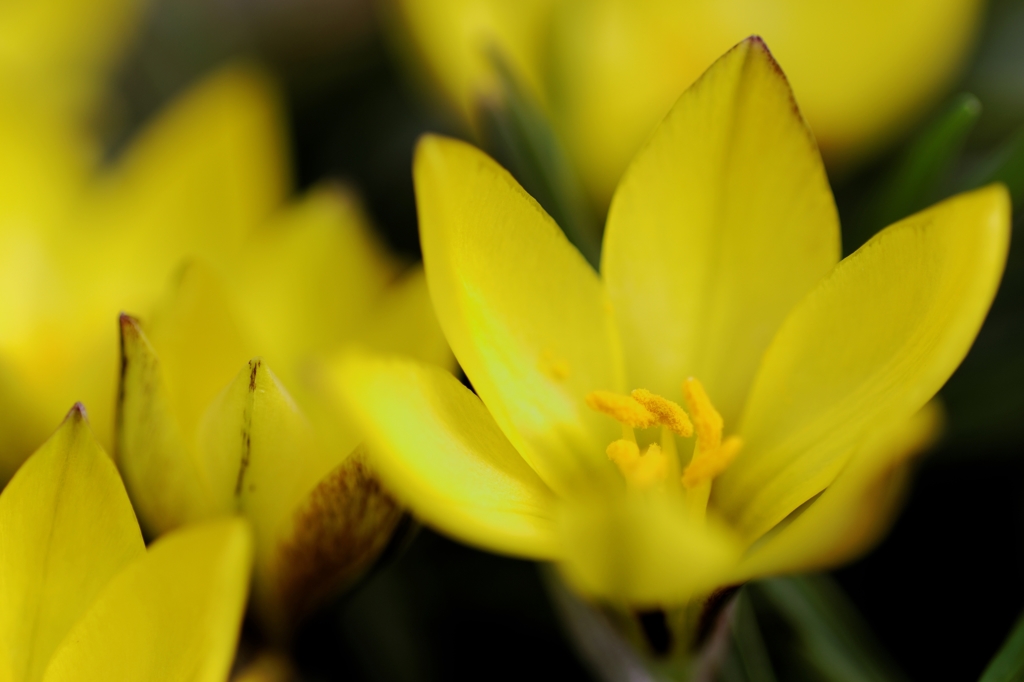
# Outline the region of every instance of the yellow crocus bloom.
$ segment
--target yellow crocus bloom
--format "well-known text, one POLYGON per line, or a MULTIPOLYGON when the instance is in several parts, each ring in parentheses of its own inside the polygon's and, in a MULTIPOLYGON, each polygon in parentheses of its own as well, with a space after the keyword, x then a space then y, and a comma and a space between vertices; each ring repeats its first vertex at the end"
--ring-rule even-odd
POLYGON ((762 34, 786 67, 793 87, 826 159, 839 168, 868 155, 923 112, 955 75, 974 37, 982 0, 843 0, 823 3, 810 0, 532 0, 526 3, 503 0, 399 0, 402 25, 437 86, 467 120, 473 122, 480 99, 495 96, 497 82, 489 52, 498 54, 544 106, 597 204, 605 206, 627 164, 679 96, 720 54, 747 35, 762 34))
MULTIPOLYGON (((327 592, 355 578, 384 548, 403 512, 367 468, 354 434, 317 385, 317 363, 347 343, 409 353, 421 359, 452 365, 451 354, 434 318, 421 269, 405 270, 375 239, 356 200, 344 189, 325 185, 286 206, 288 186, 280 111, 273 87, 254 69, 232 65, 187 92, 144 130, 111 168, 61 170, 73 157, 64 143, 44 130, 17 148, 18 158, 1 160, 0 229, 0 295, 0 475, 5 481, 63 404, 80 399, 92 405, 98 438, 111 446, 144 529, 154 537, 188 523, 233 512, 252 521, 255 543, 255 606, 272 634, 285 636, 298 617, 327 592)), ((34 121, 18 121, 31 131, 34 121)))
POLYGON ((384 549, 404 511, 382 487, 367 462, 358 437, 332 394, 324 390, 321 366, 336 352, 352 345, 404 354, 448 367, 455 364, 431 307, 422 268, 404 271, 377 241, 353 199, 339 188, 323 187, 295 203, 250 236, 236 255, 216 263, 196 259, 184 266, 163 298, 140 320, 124 314, 121 319, 122 371, 118 418, 116 459, 144 528, 155 535, 206 518, 237 512, 251 521, 255 538, 254 596, 258 612, 270 634, 283 639, 307 609, 326 594, 355 580, 384 549))
POLYGON ((0 275, 0 453, 0 483, 6 480, 75 400, 89 405, 99 441, 111 446, 118 375, 118 313, 125 309, 148 310, 186 256, 205 257, 215 261, 237 250, 243 239, 281 205, 289 187, 282 119, 274 89, 264 76, 250 68, 235 66, 220 71, 181 97, 136 137, 129 148, 109 167, 98 166, 90 153, 67 128, 33 111, 0 105, 0 275))
POLYGON ((752 37, 728 52, 687 90, 627 170, 610 207, 599 276, 545 213, 492 159, 468 144, 429 135, 418 144, 414 169, 426 276, 441 326, 477 395, 442 370, 379 355, 353 354, 334 367, 335 382, 369 441, 383 479, 424 521, 460 540, 501 553, 556 562, 565 577, 581 594, 631 608, 671 608, 697 602, 718 588, 766 575, 831 566, 863 551, 883 532, 897 505, 909 460, 935 433, 936 412, 928 403, 961 361, 973 342, 998 287, 1008 248, 1010 208, 1006 189, 997 185, 957 196, 889 227, 841 262, 838 218, 821 158, 781 70, 761 41, 752 37))
POLYGON ((93 435, 80 405, 75 406, 55 434, 25 463, 0 495, 0 678, 6 682, 144 680, 151 682, 189 680, 215 682, 227 679, 232 664, 248 590, 252 543, 246 522, 235 519, 218 520, 169 535, 146 547, 118 472, 93 435))

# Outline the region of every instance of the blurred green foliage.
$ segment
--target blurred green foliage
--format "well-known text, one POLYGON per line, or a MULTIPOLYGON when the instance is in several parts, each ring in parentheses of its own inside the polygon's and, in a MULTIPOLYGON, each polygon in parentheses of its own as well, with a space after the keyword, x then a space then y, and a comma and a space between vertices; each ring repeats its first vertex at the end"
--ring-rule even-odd
POLYGON ((1007 640, 985 670, 979 682, 1014 682, 1024 679, 1024 617, 1021 616, 1007 640))

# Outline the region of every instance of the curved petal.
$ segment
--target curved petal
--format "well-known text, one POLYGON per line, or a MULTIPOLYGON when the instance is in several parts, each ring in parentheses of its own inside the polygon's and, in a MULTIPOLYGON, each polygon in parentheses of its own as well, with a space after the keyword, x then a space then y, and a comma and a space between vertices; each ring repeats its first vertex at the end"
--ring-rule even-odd
POLYGON ((34 98, 73 121, 83 121, 102 94, 109 78, 108 70, 128 43, 145 3, 140 0, 99 0, 94 3, 81 3, 74 0, 16 0, 0 4, 0 82, 4 83, 5 97, 10 97, 15 88, 22 88, 17 99, 34 98))
POLYGON ((624 494, 566 500, 560 505, 559 527, 562 555, 559 567, 566 579, 582 594, 638 608, 661 608, 684 604, 693 596, 708 593, 726 583, 740 556, 741 545, 722 525, 692 518, 682 496, 667 494, 624 494))
POLYGON ((136 138, 98 192, 92 210, 85 214, 86 229, 77 230, 81 243, 67 250, 76 260, 83 260, 78 253, 98 253, 92 266, 69 263, 67 267, 84 272, 92 288, 90 302, 94 309, 103 304, 116 307, 112 314, 107 308, 98 313, 109 317, 120 309, 146 309, 183 258, 200 255, 215 263, 236 252, 247 235, 280 205, 289 187, 282 117, 275 91, 265 75, 254 69, 238 65, 224 68, 180 97, 136 138))
POLYGON ((734 427, 761 355, 789 310, 835 265, 839 257, 838 217, 817 147, 795 104, 786 79, 762 42, 750 38, 726 53, 680 99, 624 175, 610 207, 601 271, 615 307, 632 387, 643 387, 681 403, 683 379, 694 375, 707 387, 728 428, 734 427))
POLYGON ((325 444, 262 357, 251 360, 208 408, 199 430, 199 452, 210 477, 213 494, 223 507, 240 512, 252 523, 255 545, 254 595, 258 612, 270 632, 284 637, 306 609, 347 578, 351 579, 384 547, 402 511, 352 455, 357 442, 325 444))
POLYGON ((245 607, 252 550, 248 530, 243 520, 228 519, 190 527, 157 540, 146 555, 119 573, 58 648, 43 678, 46 682, 123 680, 221 682, 228 677, 245 607))
POLYGON ((491 53, 496 52, 533 94, 542 98, 544 36, 552 0, 523 0, 513 3, 491 0, 434 0, 430 2, 415 0, 400 0, 396 4, 400 12, 404 30, 416 46, 419 59, 408 59, 416 68, 430 70, 426 75, 432 78, 467 122, 475 122, 480 97, 494 96, 498 87, 491 53))
POLYGON ((183 265, 162 296, 152 307, 145 324, 146 334, 165 369, 164 374, 171 406, 185 436, 191 446, 199 422, 207 406, 234 377, 239 369, 254 353, 255 346, 243 332, 235 314, 236 299, 229 296, 223 281, 213 267, 200 260, 192 260, 183 265))
POLYGON ((598 277, 541 207, 493 160, 467 143, 426 135, 416 149, 414 171, 425 271, 438 319, 455 354, 474 387, 509 440, 547 484, 560 491, 609 467, 603 449, 621 433, 617 423, 585 407, 584 396, 594 390, 624 391, 621 362, 607 298, 598 277))
POLYGON ((1005 187, 993 186, 957 196, 890 226, 845 260, 792 311, 765 353, 739 429, 746 445, 730 468, 716 481, 713 500, 749 540, 756 539, 829 484, 861 441, 879 424, 908 418, 933 397, 966 355, 986 315, 1001 278, 1008 249, 1010 205, 1005 187))
POLYGON ((41 679, 50 657, 68 632, 116 574, 145 552, 140 530, 116 468, 94 438, 81 405, 74 406, 56 433, 25 463, 0 495, 0 679, 33 681, 41 679))
POLYGON ((121 370, 116 439, 116 460, 140 522, 150 535, 157 536, 181 525, 198 520, 225 509, 216 505, 190 437, 185 435, 169 395, 161 362, 138 321, 126 314, 120 317, 121 337, 121 370))
POLYGON ((549 31, 548 82, 552 84, 553 116, 580 171, 597 200, 606 201, 631 158, 683 90, 725 51, 751 34, 762 35, 785 68, 804 113, 827 159, 839 167, 870 156, 934 103, 956 74, 971 46, 985 4, 979 0, 903 0, 897 4, 878 0, 835 0, 819 3, 802 0, 731 0, 725 3, 664 0, 563 0, 557 3, 549 31))
POLYGON ((293 514, 300 502, 331 469, 347 457, 357 443, 340 452, 326 452, 320 445, 312 428, 287 391, 262 358, 254 358, 245 365, 206 410, 198 431, 199 452, 215 498, 226 508, 239 511, 252 521, 257 558, 261 562, 272 548, 281 524, 293 514))
POLYGON ((337 591, 351 585, 367 570, 386 548, 405 511, 380 483, 360 447, 329 473, 307 494, 290 519, 279 531, 276 545, 266 568, 265 594, 258 594, 262 586, 256 585, 258 597, 268 631, 284 635, 317 603, 337 591))
POLYGON ((451 370, 456 368, 455 359, 435 315, 423 269, 417 266, 412 268, 386 290, 369 316, 360 323, 356 338, 359 345, 376 351, 400 354, 451 370))
POLYGON ((297 363, 311 353, 328 351, 355 335, 358 322, 371 310, 381 293, 397 274, 400 266, 388 253, 375 234, 355 197, 343 187, 327 185, 313 190, 254 232, 234 265, 229 279, 243 320, 261 354, 274 364, 289 384, 297 363))
POLYGON ((556 551, 552 492, 512 447, 480 400, 443 369, 410 361, 351 353, 336 365, 333 376, 349 413, 367 439, 371 460, 387 486, 425 522, 465 542, 494 551, 532 558, 552 558, 556 551))
POLYGON ((795 512, 795 518, 786 521, 753 547, 737 569, 736 583, 776 574, 807 572, 827 569, 853 559, 873 546, 887 531, 900 507, 909 479, 911 460, 936 440, 942 419, 941 409, 933 400, 910 419, 876 433, 861 447, 828 488, 804 510, 795 512))

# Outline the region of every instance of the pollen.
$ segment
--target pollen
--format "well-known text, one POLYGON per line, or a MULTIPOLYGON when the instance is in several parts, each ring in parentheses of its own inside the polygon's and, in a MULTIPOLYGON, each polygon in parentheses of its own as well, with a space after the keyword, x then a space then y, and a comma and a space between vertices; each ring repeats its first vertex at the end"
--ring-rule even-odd
POLYGON ((592 409, 611 417, 626 426, 634 428, 647 428, 660 424, 658 416, 633 397, 606 391, 593 391, 586 396, 586 404, 592 409))
POLYGON ((644 389, 637 389, 631 392, 631 397, 642 405, 650 412, 657 416, 659 423, 682 437, 690 437, 693 433, 693 425, 688 415, 677 403, 644 389))
POLYGON ((703 483, 708 483, 723 472, 735 458, 742 446, 742 440, 734 435, 722 441, 724 422, 720 414, 714 407, 702 384, 696 379, 691 377, 684 382, 683 389, 686 402, 689 408, 697 438, 697 442, 692 459, 683 474, 682 483, 690 491, 703 483))
POLYGON ((683 386, 684 396, 691 413, 697 436, 698 448, 705 452, 710 452, 717 449, 721 443, 721 438, 724 425, 723 419, 711 402, 703 386, 698 379, 691 377, 685 381, 683 386))

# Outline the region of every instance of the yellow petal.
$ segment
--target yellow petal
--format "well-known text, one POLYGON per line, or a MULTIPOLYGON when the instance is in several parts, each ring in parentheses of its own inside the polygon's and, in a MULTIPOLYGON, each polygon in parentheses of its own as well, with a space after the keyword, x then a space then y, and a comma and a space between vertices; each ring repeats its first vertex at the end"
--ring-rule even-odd
POLYGON ((5 96, 10 97, 14 91, 22 101, 30 96, 74 120, 88 113, 109 78, 107 71, 125 47, 145 3, 139 0, 101 0, 84 4, 75 0, 14 0, 0 4, 0 82, 4 82, 5 96))
POLYGON ((126 315, 121 315, 122 364, 117 435, 117 462, 141 523, 151 535, 158 535, 186 523, 201 519, 224 507, 217 507, 189 434, 183 431, 168 394, 165 377, 161 362, 138 321, 126 315))
POLYGON ((832 482, 858 444, 882 421, 907 419, 936 394, 967 353, 990 306, 1002 274, 1008 245, 1010 202, 1005 187, 996 185, 956 196, 889 227, 844 261, 792 311, 766 352, 754 384, 739 430, 746 444, 734 463, 716 482, 712 499, 738 526, 744 536, 754 540, 832 482))
POLYGON ((426 523, 463 541, 494 551, 532 558, 552 558, 556 552, 552 511, 554 495, 510 444, 482 403, 450 374, 438 368, 405 360, 357 354, 348 356, 335 367, 334 379, 350 414, 367 440, 372 461, 387 486, 426 523))
POLYGON ((223 279, 213 267, 200 260, 194 260, 185 264, 171 280, 163 295, 148 311, 145 327, 147 336, 165 368, 164 374, 172 409, 186 437, 191 439, 207 406, 236 375, 239 367, 253 355, 258 346, 245 333, 236 313, 238 297, 231 297, 223 279))
POLYGON ((0 495, 0 680, 32 681, 41 679, 51 655, 69 631, 116 573, 145 552, 138 525, 116 469, 93 436, 81 406, 76 404, 55 434, 26 462, 0 495))
POLYGON ((622 333, 630 383, 681 402, 682 380, 694 375, 706 386, 730 431, 734 428, 759 359, 788 311, 835 265, 839 257, 838 216, 815 142, 795 106, 789 86, 763 43, 751 38, 721 57, 680 99, 626 173, 611 204, 601 267, 622 333))
POLYGON ((629 493, 563 501, 560 508, 559 526, 562 554, 560 569, 570 583, 583 594, 636 608, 658 608, 684 604, 693 596, 707 593, 726 583, 740 555, 740 545, 722 525, 693 519, 682 496, 654 492, 646 494, 629 493))
POLYGON ((296 363, 314 353, 328 351, 355 334, 357 321, 369 312, 384 288, 396 275, 398 266, 375 235, 355 197, 342 187, 324 186, 312 191, 300 201, 288 207, 266 225, 256 230, 231 271, 230 284, 235 293, 243 320, 261 354, 277 366, 290 385, 296 363))
POLYGON ((417 266, 412 268, 386 290, 377 302, 372 313, 360 322, 356 337, 358 344, 375 351, 400 354, 449 369, 455 370, 455 359, 435 315, 423 269, 417 266))
POLYGON ((941 409, 932 401, 910 419, 872 433, 828 488, 803 510, 795 512, 793 520, 787 520, 752 548, 737 569, 736 582, 782 573, 806 572, 826 569, 849 561, 875 544, 885 533, 898 511, 909 480, 910 460, 934 442, 942 419, 941 409))
POLYGON ((440 324, 460 364, 505 435, 547 484, 558 490, 609 468, 603 449, 620 434, 617 423, 585 407, 584 396, 595 390, 624 391, 621 361, 607 297, 596 274, 550 218, 504 169, 470 144, 428 135, 417 145, 414 172, 426 277, 440 324))
POLYGON ((353 584, 372 564, 389 544, 392 535, 405 512, 382 486, 361 449, 354 452, 322 479, 305 498, 279 533, 273 556, 269 557, 264 584, 256 586, 265 621, 272 632, 285 634, 317 603, 337 591, 353 584))
POLYGON ((248 590, 248 578, 252 552, 250 535, 243 520, 226 519, 195 526, 165 536, 152 545, 146 555, 126 568, 114 579, 63 642, 46 671, 45 682, 122 680, 220 682, 227 678, 233 660, 248 590))
POLYGON ((201 459, 209 476, 212 493, 219 506, 238 511, 251 521, 256 545, 255 593, 262 600, 275 598, 279 586, 267 584, 283 536, 291 536, 293 517, 310 492, 353 451, 356 443, 351 441, 346 449, 328 450, 322 446, 312 428, 286 390, 262 358, 255 358, 245 365, 235 378, 209 406, 199 427, 198 440, 201 459))
POLYGON ((737 0, 733 2, 680 2, 676 0, 562 0, 554 13, 549 32, 549 80, 557 89, 552 115, 595 200, 606 203, 629 160, 683 91, 726 50, 753 33, 763 36, 789 77, 801 107, 828 159, 844 166, 875 151, 934 102, 955 75, 971 45, 984 4, 978 0, 905 0, 896 4, 879 0, 837 0, 821 3, 798 0, 737 0))
POLYGON ((531 93, 538 96, 542 94, 542 58, 545 46, 544 26, 552 4, 551 0, 523 0, 513 3, 491 0, 435 0, 428 2, 401 0, 397 5, 401 16, 402 28, 416 48, 416 54, 406 55, 412 66, 426 72, 467 121, 475 121, 480 97, 495 96, 498 91, 498 79, 493 67, 493 55, 497 54, 531 93))
POLYGON ((242 239, 280 205, 289 185, 279 100, 265 75, 249 67, 235 66, 222 69, 180 97, 135 139, 98 196, 94 210, 84 217, 88 224, 78 247, 85 253, 96 253, 98 264, 88 272, 98 303, 108 303, 123 309, 146 309, 185 256, 202 256, 215 263, 240 248, 242 239))

